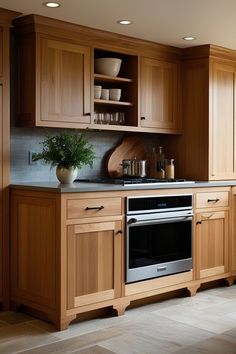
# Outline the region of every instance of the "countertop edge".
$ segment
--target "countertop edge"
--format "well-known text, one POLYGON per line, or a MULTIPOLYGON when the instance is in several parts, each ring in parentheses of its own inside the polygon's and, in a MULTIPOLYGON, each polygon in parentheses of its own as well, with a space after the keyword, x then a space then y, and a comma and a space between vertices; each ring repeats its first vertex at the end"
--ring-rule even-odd
POLYGON ((113 184, 89 183, 83 182, 68 184, 62 184, 55 182, 34 182, 14 183, 10 184, 10 188, 14 189, 18 189, 35 190, 52 192, 59 193, 67 193, 90 192, 117 191, 136 190, 152 190, 173 189, 190 188, 213 187, 227 187, 236 186, 236 180, 231 180, 229 181, 197 181, 193 183, 191 182, 183 182, 180 184, 170 183, 166 183, 155 185, 137 185, 125 186, 113 184))

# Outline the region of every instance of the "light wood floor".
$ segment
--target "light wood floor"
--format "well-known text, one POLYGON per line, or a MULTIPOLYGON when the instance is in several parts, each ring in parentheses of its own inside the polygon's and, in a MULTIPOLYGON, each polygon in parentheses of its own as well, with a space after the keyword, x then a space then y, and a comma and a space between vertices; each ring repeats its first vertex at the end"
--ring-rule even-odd
POLYGON ((161 354, 167 353, 184 354, 207 353, 222 354, 236 354, 236 284, 231 287, 220 287, 199 292, 196 296, 175 298, 147 305, 133 309, 127 310, 124 316, 117 317, 109 316, 71 324, 68 330, 57 332, 52 325, 20 313, 8 312, 0 312, 0 354, 16 353, 65 354, 69 353, 88 354, 161 354))

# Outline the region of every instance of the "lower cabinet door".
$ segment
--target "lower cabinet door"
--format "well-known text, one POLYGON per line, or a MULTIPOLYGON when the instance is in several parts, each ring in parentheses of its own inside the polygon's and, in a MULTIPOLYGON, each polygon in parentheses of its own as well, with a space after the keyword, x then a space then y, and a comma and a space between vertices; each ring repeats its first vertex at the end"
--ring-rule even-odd
POLYGON ((198 279, 200 279, 224 273, 228 271, 228 256, 229 252, 228 247, 229 238, 228 229, 228 211, 214 211, 210 212, 206 212, 197 214, 196 237, 197 254, 196 255, 197 271, 197 275, 198 279))
POLYGON ((72 225, 68 226, 67 233, 67 283, 68 287, 67 294, 67 309, 71 309, 77 307, 113 299, 121 296, 122 286, 122 275, 123 271, 122 258, 122 234, 120 221, 109 221, 109 222, 72 225))

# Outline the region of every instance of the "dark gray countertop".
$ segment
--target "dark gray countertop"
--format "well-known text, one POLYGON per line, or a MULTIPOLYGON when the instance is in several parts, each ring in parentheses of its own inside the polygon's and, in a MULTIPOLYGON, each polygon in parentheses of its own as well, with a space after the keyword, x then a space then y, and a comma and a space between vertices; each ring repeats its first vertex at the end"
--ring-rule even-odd
POLYGON ((63 193, 88 192, 116 191, 135 190, 148 190, 186 188, 216 187, 223 187, 236 186, 236 180, 221 181, 207 182, 205 181, 173 183, 162 183, 154 185, 139 185, 137 184, 129 186, 124 186, 116 184, 90 183, 83 182, 68 184, 62 184, 55 182, 31 182, 19 183, 11 184, 10 187, 15 189, 18 188, 30 190, 38 190, 63 193))

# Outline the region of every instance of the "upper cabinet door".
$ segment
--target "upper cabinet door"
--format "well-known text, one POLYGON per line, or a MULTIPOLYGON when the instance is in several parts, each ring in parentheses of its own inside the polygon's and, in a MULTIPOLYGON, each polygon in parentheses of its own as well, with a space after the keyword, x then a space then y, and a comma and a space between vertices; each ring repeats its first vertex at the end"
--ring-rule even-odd
POLYGON ((179 121, 178 123, 179 113, 178 104, 180 103, 178 99, 179 94, 178 85, 178 64, 174 63, 160 61, 155 59, 141 58, 141 127, 147 127, 158 128, 161 130, 168 130, 171 132, 179 129, 179 121))
POLYGON ((210 111, 209 129, 210 133, 209 139, 210 143, 210 179, 228 179, 236 177, 236 149, 235 145, 236 141, 235 118, 236 86, 236 67, 230 64, 226 64, 219 62, 213 62, 211 67, 212 71, 212 86, 210 86, 212 97, 210 97, 210 102, 212 102, 212 111, 210 111))
POLYGON ((40 62, 36 66, 36 75, 39 79, 36 82, 38 95, 36 97, 37 114, 36 115, 37 125, 48 126, 69 126, 69 123, 90 123, 90 88, 91 82, 90 74, 91 70, 90 61, 90 48, 88 47, 45 38, 40 38, 40 56, 35 60, 40 62))

